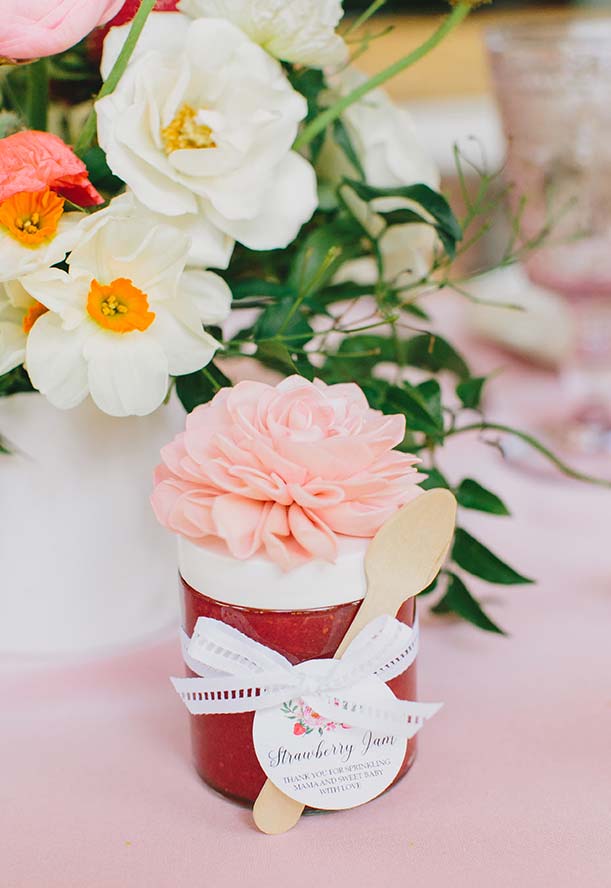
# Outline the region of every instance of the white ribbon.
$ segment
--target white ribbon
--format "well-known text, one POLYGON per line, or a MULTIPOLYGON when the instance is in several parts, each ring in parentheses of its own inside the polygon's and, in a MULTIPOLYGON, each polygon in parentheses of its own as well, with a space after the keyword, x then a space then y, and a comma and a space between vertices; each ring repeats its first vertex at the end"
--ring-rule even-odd
POLYGON ((414 662, 418 647, 418 626, 410 627, 386 615, 374 620, 363 629, 348 647, 341 659, 324 661, 328 667, 322 675, 307 674, 281 655, 222 622, 204 617, 198 618, 192 638, 183 633, 183 653, 186 665, 200 678, 172 678, 172 683, 192 715, 246 712, 275 707, 294 698, 305 699, 323 717, 353 726, 390 731, 395 735, 409 738, 417 732, 425 721, 436 713, 442 705, 389 699, 382 705, 373 706, 359 701, 356 685, 373 676, 387 682, 401 674, 414 662))

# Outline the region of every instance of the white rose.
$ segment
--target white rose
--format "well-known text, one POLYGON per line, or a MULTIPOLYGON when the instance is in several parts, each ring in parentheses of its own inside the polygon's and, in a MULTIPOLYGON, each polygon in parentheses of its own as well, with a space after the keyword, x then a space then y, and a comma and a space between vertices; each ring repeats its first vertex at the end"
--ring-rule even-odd
POLYGON ((69 258, 69 273, 54 268, 22 278, 22 285, 32 297, 49 309, 36 320, 26 341, 26 366, 33 384, 58 408, 76 407, 89 393, 99 408, 113 416, 144 415, 156 409, 167 395, 169 376, 194 372, 209 363, 220 344, 204 330, 203 324, 215 324, 228 317, 231 295, 225 281, 209 271, 184 271, 190 240, 168 224, 160 224, 146 211, 126 215, 123 205, 116 210, 112 202, 108 208, 87 218, 81 225, 79 244, 69 258))
POLYGON ((279 59, 316 68, 342 63, 347 57, 346 42, 334 31, 344 14, 341 0, 241 0, 180 0, 179 9, 195 18, 202 16, 228 19, 239 27, 255 42, 279 59))
MULTIPOLYGON (((341 116, 364 172, 366 182, 374 187, 387 188, 423 183, 434 189, 439 188, 440 174, 430 155, 420 143, 413 121, 406 110, 398 107, 383 90, 375 90, 348 108, 341 116)), ((385 263, 386 278, 402 285, 421 278, 427 273, 436 236, 432 226, 410 224, 390 227, 382 237, 380 243, 385 263)), ((358 178, 357 173, 340 146, 328 135, 317 166, 320 178, 336 185, 343 177, 358 178)), ((349 92, 366 78, 352 69, 344 72, 335 82, 329 97, 330 101, 349 92)), ((384 199, 374 202, 374 209, 385 211, 410 205, 407 201, 399 199, 384 199)), ((355 197, 350 199, 366 221, 376 227, 376 216, 367 213, 365 205, 355 197)), ((418 205, 410 206, 418 211, 418 205)))
MULTIPOLYGON (((189 20, 186 16, 160 13, 149 17, 136 53, 115 92, 97 102, 99 142, 107 154, 109 167, 129 185, 140 202, 156 212, 168 216, 199 214, 217 230, 255 250, 286 247, 317 208, 316 179, 312 166, 291 148, 307 108, 305 99, 291 87, 280 65, 230 22, 217 19, 189 20)), ((127 28, 112 28, 105 42, 102 71, 105 75, 124 42, 127 28)))

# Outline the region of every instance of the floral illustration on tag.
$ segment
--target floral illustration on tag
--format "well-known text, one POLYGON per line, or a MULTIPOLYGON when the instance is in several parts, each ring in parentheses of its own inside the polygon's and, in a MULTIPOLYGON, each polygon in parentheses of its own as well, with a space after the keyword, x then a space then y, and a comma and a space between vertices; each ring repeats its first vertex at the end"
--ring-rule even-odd
POLYGON ((315 731, 322 735, 325 731, 333 731, 339 728, 346 729, 350 729, 349 725, 333 721, 325 718, 305 703, 304 699, 299 699, 296 701, 290 700, 282 704, 281 711, 289 719, 294 720, 293 733, 296 736, 301 736, 309 734, 315 731))

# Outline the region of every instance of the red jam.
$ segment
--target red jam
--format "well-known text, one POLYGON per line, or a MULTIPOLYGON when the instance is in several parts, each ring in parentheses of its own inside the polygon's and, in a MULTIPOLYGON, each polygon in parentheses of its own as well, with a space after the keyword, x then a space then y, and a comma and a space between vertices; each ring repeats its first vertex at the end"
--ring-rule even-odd
MULTIPOLYGON (((298 611, 258 610, 220 603, 195 590, 181 577, 184 599, 184 630, 191 636, 198 617, 205 616, 227 623, 251 638, 279 652, 295 664, 309 659, 332 658, 360 606, 360 601, 316 610, 298 611)), ((211 787, 225 795, 246 802, 254 802, 266 779, 255 754, 252 739, 253 713, 190 716, 194 764, 199 774, 211 787)), ((416 700, 416 662, 407 671, 388 683, 398 699, 416 700)), ((405 774, 415 760, 416 737, 408 741, 405 758, 395 782, 405 774)), ((397 618, 411 627, 415 614, 415 600, 411 599, 400 610, 397 618)))

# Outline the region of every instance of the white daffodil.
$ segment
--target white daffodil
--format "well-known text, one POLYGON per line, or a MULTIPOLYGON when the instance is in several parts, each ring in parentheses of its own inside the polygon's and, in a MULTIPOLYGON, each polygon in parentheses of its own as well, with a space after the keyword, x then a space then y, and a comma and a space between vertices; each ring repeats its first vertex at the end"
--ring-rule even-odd
POLYGON ((33 384, 58 408, 76 407, 89 393, 99 408, 113 416, 144 415, 158 408, 167 393, 170 375, 181 375, 200 369, 210 361, 220 344, 204 330, 203 325, 220 323, 229 313, 231 294, 225 282, 214 273, 198 270, 184 272, 190 240, 170 225, 160 224, 146 212, 135 212, 130 216, 112 205, 81 222, 78 247, 70 254, 69 273, 53 268, 22 278, 22 284, 29 294, 49 309, 32 327, 26 344, 26 366, 33 384))
POLYGON ((282 60, 317 68, 342 63, 347 58, 347 48, 344 40, 334 31, 343 16, 342 0, 257 0, 180 0, 179 9, 194 18, 202 16, 228 19, 238 26, 252 39, 272 55, 282 60))
MULTIPOLYGON (((342 118, 365 175, 365 181, 374 187, 388 188, 423 183, 437 190, 440 182, 440 174, 429 152, 422 146, 411 117, 407 111, 397 106, 383 90, 375 90, 348 108, 342 118)), ((381 238, 380 244, 385 262, 386 276, 401 285, 420 279, 428 270, 436 236, 433 228, 426 225, 408 224, 390 227, 381 238)), ((330 136, 326 139, 318 164, 319 177, 335 185, 344 177, 357 178, 357 172, 340 146, 330 136)), ((329 97, 330 101, 349 92, 366 78, 358 72, 351 68, 337 78, 329 97)), ((346 189, 345 195, 373 232, 376 227, 375 214, 368 214, 366 205, 346 189)), ((384 198, 373 203, 373 209, 387 211, 405 206, 417 207, 402 199, 384 198)))
POLYGON ((146 214, 151 224, 169 224, 191 240, 187 261, 188 266, 193 267, 225 269, 228 265, 234 248, 234 240, 209 223, 205 217, 199 214, 189 214, 169 217, 152 211, 140 203, 132 191, 128 189, 124 193, 113 199, 113 213, 129 217, 135 214, 146 214))
POLYGON ((0 376, 24 363, 27 337, 38 318, 47 311, 46 307, 33 298, 18 281, 10 281, 0 285, 0 376))
POLYGON ((77 241, 77 226, 84 214, 77 212, 64 213, 64 199, 47 188, 40 191, 18 193, 0 203, 0 281, 9 281, 42 268, 48 267, 62 260, 77 241))
MULTIPOLYGON (((305 99, 292 88, 280 65, 230 22, 219 19, 189 20, 185 15, 151 14, 129 65, 114 93, 96 102, 99 142, 106 152, 110 168, 125 181, 141 203, 160 214, 177 217, 198 213, 217 230, 255 250, 285 247, 295 238, 302 224, 310 218, 317 205, 315 173, 311 165, 291 148, 306 109, 305 99)), ((126 27, 111 29, 105 41, 102 74, 106 75, 126 37, 126 27)))

